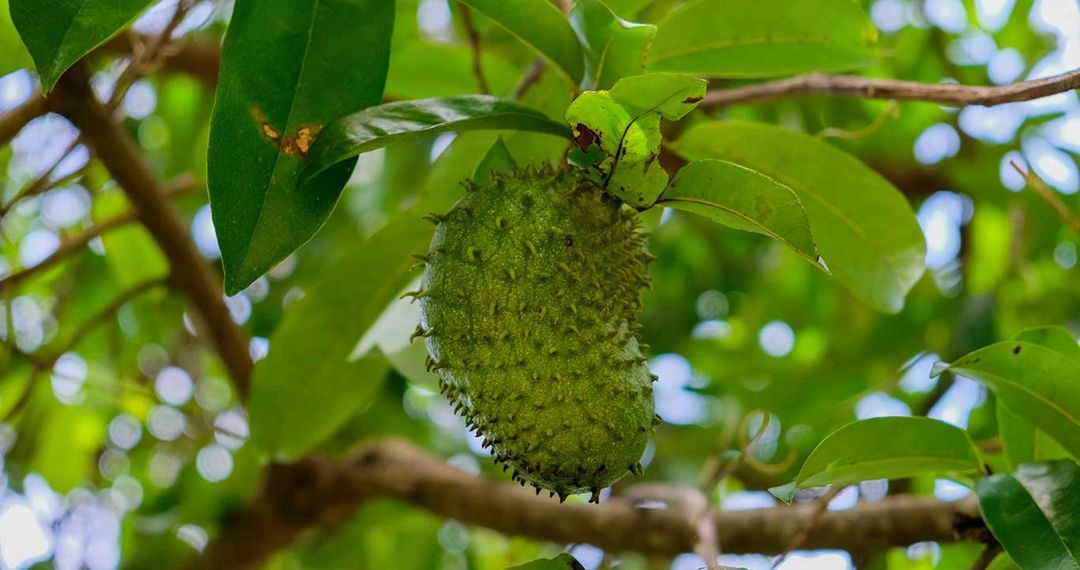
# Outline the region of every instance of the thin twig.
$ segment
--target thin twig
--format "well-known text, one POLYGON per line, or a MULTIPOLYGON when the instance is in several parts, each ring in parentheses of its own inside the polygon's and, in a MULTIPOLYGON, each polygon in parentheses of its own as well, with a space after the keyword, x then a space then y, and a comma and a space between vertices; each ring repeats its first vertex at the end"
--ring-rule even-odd
POLYGON ((942 83, 936 84, 887 79, 876 79, 845 75, 808 74, 791 78, 708 92, 701 105, 704 109, 713 109, 739 104, 755 103, 814 94, 879 99, 892 99, 931 102, 947 106, 983 105, 990 106, 1011 102, 1032 100, 1080 88, 1080 69, 1047 78, 1025 81, 1003 86, 977 86, 942 83))
POLYGON ((483 94, 490 94, 491 90, 483 69, 482 62, 482 50, 481 37, 475 25, 472 15, 471 9, 463 3, 459 2, 458 6, 464 28, 469 41, 472 53, 472 60, 473 72, 476 78, 479 91, 483 94))
POLYGON ((0 219, 4 218, 20 201, 43 193, 77 176, 83 171, 83 167, 68 175, 53 181, 52 177, 59 165, 69 158, 80 143, 79 138, 75 137, 68 145, 52 165, 39 176, 21 188, 6 204, 0 205, 0 219))
POLYGON ((1047 186, 1046 183, 1031 170, 1026 171, 1015 161, 1010 161, 1010 165, 1019 173, 1023 176, 1028 185, 1040 198, 1054 209, 1062 221, 1073 231, 1080 234, 1080 219, 1064 202, 1057 193, 1047 186))
POLYGON ((969 570, 986 570, 997 556, 1003 551, 1002 546, 996 540, 986 546, 977 559, 973 563, 969 570))
POLYGON ((106 107, 113 110, 117 108, 125 96, 130 87, 141 77, 153 72, 162 65, 164 49, 171 41, 172 34, 183 19, 192 4, 191 0, 179 0, 175 11, 163 29, 158 35, 147 38, 146 43, 133 49, 132 56, 116 81, 106 107))
POLYGON ((545 65, 542 59, 536 58, 515 89, 513 96, 515 100, 521 100, 529 90, 532 87, 540 80, 545 69, 545 65))
POLYGON ((814 502, 814 508, 809 517, 806 518, 803 525, 787 544, 784 550, 773 559, 772 568, 776 568, 785 559, 787 555, 803 546, 809 537, 810 533, 818 523, 827 510, 830 503, 836 496, 848 487, 847 485, 836 485, 831 488, 822 496, 814 502))
MULTIPOLYGON (((58 248, 49 256, 37 264, 20 270, 0 279, 0 290, 10 287, 14 287, 30 277, 53 266, 72 255, 80 251, 92 240, 112 230, 123 226, 137 220, 137 213, 133 210, 129 210, 86 229, 63 240, 58 248)), ((169 200, 188 192, 196 187, 194 178, 188 175, 177 180, 164 189, 164 197, 169 200)))

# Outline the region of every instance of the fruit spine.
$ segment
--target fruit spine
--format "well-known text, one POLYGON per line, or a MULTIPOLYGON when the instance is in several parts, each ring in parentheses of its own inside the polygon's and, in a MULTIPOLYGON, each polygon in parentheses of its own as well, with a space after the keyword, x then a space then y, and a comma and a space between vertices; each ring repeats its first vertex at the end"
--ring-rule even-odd
POLYGON ((421 321, 414 336, 424 337, 429 354, 428 367, 440 376, 440 389, 505 469, 512 469, 514 479, 561 496, 589 491, 597 502, 599 490, 630 472, 640 473, 639 462, 654 424, 653 381, 638 337, 641 288, 648 286, 647 264, 653 256, 644 251, 644 237, 634 213, 575 172, 541 167, 494 175, 491 183, 481 187, 466 182, 468 192, 447 214, 430 216, 437 225, 428 253, 418 256, 426 265, 421 291, 408 293, 421 301, 421 321))

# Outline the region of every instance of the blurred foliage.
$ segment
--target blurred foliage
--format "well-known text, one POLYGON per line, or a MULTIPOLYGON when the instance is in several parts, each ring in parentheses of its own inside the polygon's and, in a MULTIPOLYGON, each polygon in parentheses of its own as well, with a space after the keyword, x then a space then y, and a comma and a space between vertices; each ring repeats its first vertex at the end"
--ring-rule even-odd
MULTIPOLYGON (((1074 91, 1034 102, 954 110, 934 104, 811 96, 690 113, 682 122, 662 124, 666 142, 712 120, 757 121, 804 133, 854 156, 904 193, 927 240, 927 270, 894 314, 880 313, 804 257, 761 234, 737 231, 682 210, 647 211, 653 288, 645 294, 644 339, 652 348, 659 414, 665 418, 645 456, 645 481, 695 486, 710 459, 738 454, 742 441, 750 458, 709 496, 717 507, 776 504, 763 490, 794 481, 805 459, 825 437, 850 421, 885 415, 929 415, 962 428, 994 471, 1010 471, 1020 463, 1069 457, 1067 451, 980 384, 948 373, 932 379, 932 364, 952 361, 1032 327, 1061 326, 1074 337, 1080 332, 1079 239, 1009 166, 1013 161, 1042 175, 1070 210, 1080 213, 1080 104, 1074 91)), ((102 315, 129 288, 163 276, 168 263, 139 225, 124 225, 0 294, 0 439, 8 504, 31 508, 49 548, 24 559, 103 568, 171 567, 192 556, 258 488, 266 452, 250 443, 247 414, 179 294, 158 286, 102 315)), ((404 302, 342 313, 365 302, 349 295, 395 297, 398 292, 355 290, 356 280, 398 276, 368 248, 399 220, 448 207, 499 136, 516 164, 562 161, 566 141, 542 133, 488 131, 420 136, 361 155, 338 204, 309 242, 227 301, 233 316, 252 336, 252 355, 286 360, 294 390, 305 394, 329 368, 364 371, 349 388, 362 402, 334 402, 333 414, 281 415, 279 430, 306 430, 305 422, 333 422, 323 433, 283 433, 285 456, 312 449, 340 455, 367 438, 403 436, 466 471, 506 481, 438 392, 421 347, 406 342, 417 320, 417 308, 404 302), (311 293, 330 288, 341 302, 318 308, 319 318, 348 320, 361 329, 309 331, 297 309, 317 304, 311 293), (311 365, 330 352, 372 358, 323 368, 311 365)), ((1074 0, 866 0, 859 2, 876 26, 878 58, 857 72, 872 77, 983 85, 1044 76, 1080 66, 1080 8, 1074 0)), ((37 264, 74 236, 129 208, 118 189, 65 120, 52 114, 33 120, 0 154, 0 202, 6 206, 44 175, 48 190, 17 201, 0 223, 0 277, 37 264)), ((565 548, 444 521, 402 503, 366 504, 351 521, 278 553, 266 568, 503 568, 559 555, 565 548)), ((205 187, 213 87, 167 67, 135 82, 117 111, 163 182, 193 175, 197 188, 172 198, 205 257, 221 265, 205 187)), ((479 89, 459 4, 442 0, 397 0, 385 99, 396 100, 471 94, 479 89)), ((557 70, 502 23, 484 16, 497 2, 468 1, 483 48, 482 68, 493 95, 513 98, 561 123, 573 97, 564 73, 557 70)), ((858 561, 866 569, 967 569, 980 552, 979 545, 951 544, 895 549, 858 561)), ((26 52, 12 38, 6 0, 0 2, 0 110, 10 110, 31 95, 37 84, 26 52)), ((954 498, 970 493, 971 481, 921 476, 850 489, 866 501, 901 492, 954 498)), ((220 43, 230 15, 230 3, 198 1, 177 30, 193 43, 220 43)), ((680 0, 606 0, 607 7, 624 22, 663 25, 680 0)), ((666 568, 671 562, 602 554, 580 545, 571 551, 585 567, 666 568)), ((95 87, 107 94, 122 72, 121 57, 106 48, 86 59, 95 87)), ((150 7, 133 26, 138 33, 157 34, 177 5, 167 0, 150 7)), ((765 557, 731 557, 733 566, 769 567, 765 557)), ((857 173, 836 169, 823 173, 842 188, 857 173)), ((747 79, 712 79, 710 90, 744 85, 747 79)), ((839 55, 843 61, 865 58, 861 44, 839 55)), ((683 556, 673 567, 697 568, 701 560, 683 556)), ((1017 488, 1019 479, 1003 474, 996 483, 1017 488)), ((543 47, 551 38, 525 39, 543 47)), ((1005 555, 993 567, 1009 568, 1005 555)))

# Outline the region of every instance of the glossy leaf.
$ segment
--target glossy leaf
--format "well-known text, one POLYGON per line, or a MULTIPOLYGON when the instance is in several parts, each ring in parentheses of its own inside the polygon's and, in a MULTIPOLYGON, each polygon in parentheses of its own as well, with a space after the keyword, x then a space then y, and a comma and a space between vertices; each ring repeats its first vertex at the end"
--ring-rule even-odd
POLYGON ((997 474, 979 481, 976 488, 981 510, 988 527, 1014 561, 1025 570, 1060 569, 1080 569, 1080 490, 1080 467, 1071 461, 1064 460, 1023 465, 1012 474, 997 474))
POLYGON ((45 93, 50 91, 63 73, 81 58, 128 26, 137 16, 151 4, 153 0, 55 0, 45 3, 35 0, 10 0, 11 18, 35 64, 45 93))
POLYGON ((729 0, 722 2, 711 0, 694 0, 671 12, 658 23, 658 32, 647 57, 647 69, 651 71, 676 71, 722 77, 766 77, 817 71, 835 71, 869 64, 875 57, 876 29, 858 2, 847 0, 729 0))
POLYGON ((817 254, 808 218, 799 198, 787 187, 748 168, 723 160, 700 160, 689 163, 679 170, 661 196, 658 204, 702 215, 730 227, 764 234, 781 242, 816 264, 817 254))
POLYGON ((554 558, 548 559, 540 559, 525 564, 512 567, 507 570, 583 570, 584 568, 571 554, 563 553, 554 558))
POLYGON ((460 0, 465 4, 488 17, 557 66, 573 86, 581 82, 584 72, 584 60, 581 48, 575 33, 560 10, 548 0, 516 0, 510 3, 503 0, 460 0))
POLYGON ((791 188, 799 197, 808 215, 818 249, 830 272, 861 299, 877 309, 897 313, 903 306, 906 295, 923 274, 926 250, 923 235, 908 202, 900 192, 881 176, 850 155, 817 138, 767 124, 736 122, 696 124, 673 145, 678 153, 689 160, 719 158, 751 168, 791 188))
POLYGON ((394 221, 329 266, 314 287, 307 291, 304 297, 290 306, 283 321, 270 339, 271 352, 256 367, 252 385, 250 410, 253 440, 263 451, 285 461, 299 457, 339 429, 348 419, 366 406, 379 389, 387 367, 385 359, 377 352, 350 363, 349 358, 360 339, 390 303, 418 273, 411 270, 417 261, 410 254, 425 250, 431 234, 430 225, 410 213, 394 221))
POLYGON ((980 469, 979 459, 967 433, 961 429, 940 421, 922 417, 882 417, 853 422, 828 435, 809 456, 801 469, 796 481, 799 487, 811 487, 838 484, 849 484, 872 479, 895 479, 933 473, 971 473, 980 469))
POLYGON ((584 87, 588 89, 609 89, 620 78, 643 73, 645 51, 657 32, 654 25, 628 22, 619 18, 601 0, 577 0, 569 15, 569 19, 583 46, 586 65, 584 87))
POLYGON ((568 133, 566 126, 553 121, 538 111, 497 97, 478 95, 461 96, 389 103, 368 109, 342 118, 329 125, 312 148, 308 163, 302 175, 303 184, 316 181, 342 161, 400 140, 447 131, 494 130, 524 130, 566 137, 568 133))
POLYGON ((632 76, 621 79, 608 91, 590 91, 579 96, 566 111, 566 120, 570 125, 580 148, 585 149, 595 145, 601 150, 600 159, 589 172, 599 172, 597 182, 603 184, 607 191, 635 208, 643 209, 652 205, 668 183, 668 175, 658 161, 661 144, 660 119, 678 120, 695 108, 704 95, 706 82, 696 77, 680 74, 657 73, 632 76))
POLYGON ((1080 456, 1080 362, 1064 355, 1055 349, 1025 341, 1014 340, 994 344, 971 353, 940 369, 976 380, 988 386, 1009 409, 1052 437, 1074 456, 1080 456))
POLYGON ((301 189, 296 187, 299 173, 310 148, 328 122, 381 101, 387 71, 394 4, 380 0, 314 0, 305 3, 286 0, 261 0, 237 3, 225 41, 217 96, 211 121, 208 161, 208 181, 214 220, 224 266, 226 291, 231 294, 241 290, 308 240, 319 229, 332 210, 353 166, 343 162, 301 189))
POLYGON ((493 172, 507 172, 512 170, 516 165, 512 156, 509 150, 501 137, 495 142, 481 160, 477 166, 472 176, 472 180, 478 184, 486 184, 491 181, 493 172))

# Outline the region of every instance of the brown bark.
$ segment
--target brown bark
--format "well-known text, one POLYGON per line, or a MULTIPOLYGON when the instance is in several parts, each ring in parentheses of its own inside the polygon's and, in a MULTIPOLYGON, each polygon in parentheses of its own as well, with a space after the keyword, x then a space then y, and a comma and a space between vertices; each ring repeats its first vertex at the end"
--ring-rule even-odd
MULTIPOLYGON (((643 509, 624 498, 614 497, 600 505, 565 504, 509 483, 498 483, 460 471, 402 440, 392 439, 369 443, 341 461, 313 456, 291 465, 271 465, 265 487, 246 509, 228 521, 219 536, 191 566, 203 568, 252 568, 311 529, 329 527, 346 519, 364 500, 395 499, 464 523, 496 530, 500 533, 560 543, 588 543, 612 552, 632 552, 668 556, 691 551, 698 539, 693 520, 679 509, 643 509)), ((925 541, 951 542, 986 538, 986 532, 974 501, 944 502, 930 498, 892 497, 878 502, 864 503, 848 511, 820 511, 814 504, 715 514, 715 527, 720 549, 727 553, 780 553, 802 532, 801 549, 843 549, 858 554, 925 541)))

